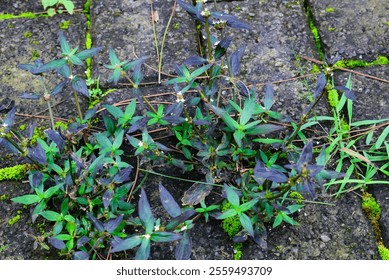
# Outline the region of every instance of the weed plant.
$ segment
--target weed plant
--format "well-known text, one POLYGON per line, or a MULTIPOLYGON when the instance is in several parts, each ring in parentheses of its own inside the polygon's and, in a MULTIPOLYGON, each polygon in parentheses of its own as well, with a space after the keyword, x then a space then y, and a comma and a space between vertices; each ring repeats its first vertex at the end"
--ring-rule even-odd
MULTIPOLYGON (((176 66, 177 76, 167 81, 176 91, 175 101, 168 105, 161 104, 153 105, 142 92, 142 67, 148 58, 142 57, 134 61, 120 60, 113 49, 109 49, 109 65, 104 66, 113 72, 108 81, 116 85, 122 78, 129 82, 133 98, 124 109, 109 104, 103 106, 107 114, 98 115, 96 106, 89 110, 65 127, 46 129, 44 137, 37 139, 35 145, 30 142, 34 125, 22 133, 14 128, 16 109, 15 103, 6 99, 1 104, 0 144, 13 153, 25 156, 33 168, 28 172, 32 193, 11 199, 15 202, 33 206, 32 220, 45 219, 50 226, 37 240, 45 249, 49 243, 65 258, 84 259, 123 258, 125 250, 130 258, 148 259, 152 243, 174 242, 176 259, 190 259, 192 249, 191 232, 195 221, 201 218, 210 223, 210 219, 235 221, 233 242, 243 242, 250 238, 263 248, 267 247, 267 229, 285 224, 298 225, 292 215, 303 207, 304 201, 315 199, 318 187, 342 184, 338 194, 345 192, 342 177, 351 175, 352 171, 341 173, 345 157, 365 167, 365 176, 356 183, 366 185, 377 170, 370 168, 375 160, 388 160, 389 145, 386 141, 387 127, 368 152, 357 153, 353 148, 363 135, 368 135, 366 141, 371 144, 373 128, 355 136, 354 129, 363 126, 386 124, 387 120, 370 122, 352 122, 350 116, 354 95, 350 85, 334 87, 329 63, 319 75, 312 100, 298 121, 294 121, 289 117, 273 110, 275 92, 271 84, 266 87, 263 103, 259 103, 259 94, 255 88, 247 86, 238 76, 245 49, 244 44, 231 53, 229 47, 233 38, 223 38, 223 30, 227 28, 250 29, 249 25, 232 15, 208 10, 200 0, 194 5, 178 0, 179 5, 204 27, 206 55, 186 58, 183 63, 176 66), (144 188, 137 184, 133 174, 140 172, 176 179, 153 171, 152 166, 161 164, 173 166, 185 172, 202 171, 205 179, 195 181, 185 193, 180 205, 163 185, 159 185, 160 201, 170 218, 155 217, 144 188), (322 121, 333 121, 333 127, 328 136, 328 144, 318 148, 306 134, 307 129, 317 126, 322 121), (340 98, 334 96, 334 116, 311 116, 320 99, 332 90, 345 92, 340 98), (165 128, 175 147, 157 140, 152 132, 155 128, 165 128), (149 162, 149 168, 134 167, 126 160, 129 149, 139 162, 149 162), (326 169, 327 161, 335 155, 340 155, 340 162, 334 171, 326 169), (104 131, 96 131, 93 126, 96 119, 102 119, 104 131), (349 118, 344 126, 343 106, 348 108, 349 118), (141 195, 138 201, 133 200, 137 191, 141 195), (367 160, 369 152, 379 153, 367 160)), ((45 90, 42 97, 47 101, 69 84, 74 92, 77 107, 77 93, 90 97, 85 80, 72 74, 73 65, 83 65, 83 61, 97 54, 101 47, 80 51, 70 48, 64 34, 60 32, 59 39, 63 57, 46 63, 40 60, 31 65, 19 65, 41 79, 49 72, 57 72, 63 80, 50 92, 45 90)), ((39 94, 23 94, 22 97, 39 98, 39 94)), ((378 169, 385 173, 388 163, 378 169)))

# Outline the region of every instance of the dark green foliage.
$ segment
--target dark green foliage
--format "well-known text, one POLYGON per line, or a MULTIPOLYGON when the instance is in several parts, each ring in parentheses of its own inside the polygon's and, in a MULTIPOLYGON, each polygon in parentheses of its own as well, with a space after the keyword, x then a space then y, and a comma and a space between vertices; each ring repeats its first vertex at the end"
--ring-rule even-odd
MULTIPOLYGON (((0 103, 0 143, 14 153, 26 156, 35 168, 28 173, 32 192, 12 199, 15 202, 33 206, 32 219, 43 218, 53 227, 41 238, 70 259, 94 259, 111 254, 120 259, 122 251, 127 251, 131 258, 148 259, 152 243, 174 242, 176 259, 190 259, 192 247, 190 231, 194 220, 208 221, 215 219, 234 222, 233 242, 244 242, 248 237, 266 249, 267 226, 278 227, 281 223, 298 224, 291 216, 302 207, 301 201, 297 204, 287 197, 293 192, 315 197, 316 188, 322 187, 324 181, 341 177, 345 174, 325 169, 328 156, 324 147, 320 152, 313 147, 313 142, 303 134, 305 129, 319 122, 307 119, 322 96, 329 79, 328 75, 319 74, 313 102, 308 105, 299 121, 294 121, 289 117, 274 110, 275 94, 272 85, 268 83, 263 94, 237 78, 245 49, 244 44, 230 54, 232 39, 221 36, 222 32, 212 35, 210 25, 218 32, 225 27, 251 29, 248 25, 231 15, 205 9, 201 3, 194 5, 176 0, 188 13, 204 25, 208 49, 205 57, 194 56, 175 66, 178 76, 164 83, 174 88, 176 96, 169 105, 161 104, 153 105, 141 91, 142 67, 147 58, 142 57, 134 61, 120 61, 113 49, 108 50, 110 64, 104 66, 113 72, 107 81, 116 84, 123 78, 132 86, 133 100, 124 108, 112 105, 103 105, 103 112, 96 116, 97 108, 93 108, 63 129, 50 128, 33 144, 28 141, 31 135, 25 135, 13 128, 16 111, 13 101, 5 100, 0 103), (148 163, 148 170, 137 166, 137 172, 152 173, 153 166, 166 166, 184 172, 195 170, 197 174, 205 174, 204 178, 195 181, 181 199, 182 205, 174 199, 174 192, 159 184, 160 200, 169 217, 157 217, 146 194, 153 187, 135 181, 134 167, 128 162, 136 157, 141 164, 148 163), (167 131, 168 141, 158 139, 153 132, 156 128, 167 131), (98 119, 103 127, 97 131, 91 124, 98 119), (260 93, 265 97, 260 103, 260 93), (223 39, 217 41, 217 34, 223 39), (301 141, 294 141, 299 136, 301 141)), ((84 60, 95 55, 102 48, 94 48, 82 51, 71 48, 64 35, 59 33, 62 58, 45 63, 41 60, 18 66, 40 78, 47 72, 56 71, 63 79, 48 95, 58 94, 67 83, 77 92, 88 98, 89 94, 84 78, 72 75, 73 65, 84 65, 84 60)), ((351 87, 341 88, 347 97, 352 98, 351 87)), ((33 99, 41 96, 26 92, 23 97, 33 99)))

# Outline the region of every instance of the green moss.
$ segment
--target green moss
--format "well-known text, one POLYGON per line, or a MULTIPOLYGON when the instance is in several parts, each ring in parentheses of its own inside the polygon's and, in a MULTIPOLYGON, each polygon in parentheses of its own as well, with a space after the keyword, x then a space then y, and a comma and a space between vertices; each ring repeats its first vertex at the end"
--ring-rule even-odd
POLYGON ((31 38, 33 36, 32 32, 26 31, 28 32, 24 32, 23 34, 24 38, 31 38))
POLYGON ((177 30, 179 29, 179 23, 178 22, 174 24, 173 23, 173 28, 177 30))
POLYGON ((41 42, 38 40, 32 40, 31 39, 30 44, 35 45, 40 45, 41 42))
POLYGON ((24 179, 28 170, 29 170, 29 165, 27 164, 21 164, 10 167, 8 167, 0 169, 0 181, 10 180, 14 180, 16 181, 24 179))
POLYGON ((362 196, 362 208, 363 210, 366 214, 370 221, 378 221, 380 218, 381 213, 381 209, 379 205, 376 201, 375 199, 370 193, 364 192, 362 196))
POLYGON ((304 199, 303 195, 298 192, 294 191, 289 194, 290 198, 295 199, 295 200, 297 204, 301 204, 302 203, 304 199))
POLYGON ((335 31, 337 29, 334 27, 329 27, 328 30, 331 31, 335 31))
POLYGON ((30 144, 32 144, 32 145, 37 143, 37 139, 40 138, 41 138, 41 139, 45 137, 44 130, 44 128, 42 127, 35 127, 34 132, 30 140, 30 144))
POLYGON ((59 28, 62 29, 67 30, 71 24, 71 21, 64 21, 59 24, 59 28))
POLYGON ((350 131, 350 127, 348 123, 342 119, 340 124, 341 128, 341 131, 344 132, 348 132, 350 131))
POLYGON ((331 13, 335 11, 336 10, 332 7, 329 7, 325 8, 325 10, 327 13, 331 13))
POLYGON ((25 131, 27 127, 27 125, 26 124, 22 124, 18 127, 19 131, 25 131))
POLYGON ((378 247, 378 251, 380 255, 382 260, 389 260, 389 249, 384 246, 383 244, 379 244, 378 247))
POLYGON ((336 108, 339 102, 339 95, 336 89, 331 89, 329 90, 328 91, 328 101, 330 105, 332 108, 336 108))
POLYGON ((340 60, 333 65, 337 67, 348 68, 367 67, 379 65, 389 65, 389 58, 385 56, 378 56, 376 60, 372 61, 356 60, 340 60))
POLYGON ((242 250, 243 246, 243 243, 234 243, 233 246, 234 256, 234 260, 241 260, 243 254, 242 250))
POLYGON ((31 54, 31 57, 32 61, 36 61, 35 60, 40 57, 40 55, 39 51, 35 50, 33 50, 31 54))
POLYGON ((319 54, 321 60, 325 59, 324 58, 324 52, 322 47, 321 42, 320 36, 318 30, 315 25, 310 7, 307 4, 306 8, 306 12, 310 29, 314 39, 317 50, 319 54))
POLYGON ((311 73, 315 74, 313 73, 321 73, 321 70, 319 66, 315 64, 312 66, 311 73))
POLYGON ((37 18, 39 16, 43 16, 30 12, 26 12, 18 15, 8 14, 0 14, 0 20, 14 19, 19 18, 37 18))
POLYGON ((19 221, 21 217, 21 212, 22 214, 21 210, 18 210, 17 213, 17 215, 11 218, 8 222, 9 225, 13 225, 19 221))
POLYGON ((5 194, 1 195, 0 196, 0 201, 3 201, 8 199, 8 196, 5 194))
POLYGON ((385 25, 388 25, 389 27, 389 21, 385 23, 387 24, 385 25))
MULTIPOLYGON (((227 218, 222 221, 222 226, 223 230, 227 233, 230 238, 234 237, 234 236, 242 230, 242 228, 239 217, 237 215, 232 217, 227 218)), ((222 208, 222 211, 224 211, 231 208, 231 204, 229 203, 225 203, 222 208)))

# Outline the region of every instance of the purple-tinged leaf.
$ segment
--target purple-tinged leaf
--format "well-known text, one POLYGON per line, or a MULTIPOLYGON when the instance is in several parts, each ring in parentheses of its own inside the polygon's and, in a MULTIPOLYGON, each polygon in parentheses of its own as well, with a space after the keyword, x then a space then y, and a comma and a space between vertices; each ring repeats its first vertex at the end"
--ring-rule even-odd
POLYGON ((253 239, 263 250, 267 250, 268 249, 267 240, 267 232, 264 228, 262 229, 257 228, 259 227, 255 227, 254 230, 254 235, 253 239))
POLYGON ((262 124, 264 125, 259 125, 253 128, 246 131, 245 134, 250 135, 257 135, 266 134, 278 131, 284 129, 285 127, 277 125, 269 124, 262 124))
POLYGON ((257 161, 256 165, 254 169, 254 179, 258 182, 262 182, 262 179, 269 180, 278 183, 282 183, 287 181, 288 177, 280 171, 275 169, 267 168, 261 161, 257 161))
POLYGON ((205 197, 209 195, 213 188, 213 186, 212 185, 195 183, 185 192, 183 197, 181 200, 183 204, 184 205, 188 205, 193 206, 198 204, 205 199, 205 197))
POLYGON ((345 86, 337 86, 335 87, 337 90, 344 91, 344 93, 346 97, 347 98, 353 101, 356 101, 356 96, 354 92, 350 89, 345 86))
POLYGON ((38 74, 54 70, 58 71, 61 67, 66 64, 66 60, 64 59, 57 59, 59 60, 54 60, 49 62, 46 64, 45 64, 38 69, 37 68, 36 74, 38 74))
POLYGON ((142 119, 138 119, 132 126, 131 125, 127 132, 127 134, 129 134, 136 131, 141 130, 143 130, 146 126, 148 119, 146 118, 140 118, 142 119))
POLYGON ((152 214, 149 202, 148 201, 146 193, 142 187, 141 192, 141 196, 139 200, 138 209, 138 211, 139 217, 146 230, 146 234, 152 231, 154 226, 155 219, 152 214))
POLYGON ((136 253, 135 258, 137 260, 147 260, 150 254, 150 239, 146 238, 144 238, 141 240, 141 244, 139 248, 136 253))
POLYGON ((112 190, 106 190, 103 195, 102 200, 104 208, 107 209, 109 206, 112 199, 114 195, 114 191, 112 190))
POLYGON ((91 221, 93 225, 99 232, 103 232, 104 231, 104 227, 102 223, 102 222, 95 218, 91 212, 90 213, 89 211, 87 215, 90 221, 91 221))
POLYGON ((4 138, 0 138, 0 145, 4 147, 10 154, 18 154, 20 153, 8 140, 4 138))
POLYGON ((16 107, 13 107, 7 114, 5 118, 4 117, 2 126, 4 127, 4 131, 2 131, 6 133, 10 130, 14 123, 16 111, 16 107))
POLYGON ((132 236, 123 240, 118 238, 113 239, 111 242, 112 248, 110 252, 113 253, 131 249, 135 247, 140 245, 142 241, 143 240, 141 236, 137 235, 133 235, 135 236, 132 236))
POLYGON ((85 80, 81 78, 76 76, 72 81, 72 87, 76 92, 80 93, 89 98, 89 93, 85 80))
POLYGON ((201 14, 202 9, 202 5, 201 3, 197 3, 196 6, 194 6, 185 2, 181 0, 176 0, 176 1, 184 10, 190 14, 193 18, 202 22, 205 22, 205 20, 203 16, 201 14))
POLYGON ((77 249, 81 247, 86 244, 86 243, 90 241, 90 238, 86 236, 83 236, 77 240, 77 249))
POLYGON ((142 57, 138 59, 131 62, 126 63, 123 67, 123 70, 126 71, 127 71, 135 67, 135 66, 139 66, 144 63, 144 61, 149 57, 145 56, 143 57, 142 57))
POLYGON ((99 52, 104 47, 95 47, 93 48, 87 49, 80 52, 75 55, 81 60, 84 60, 88 58, 90 58, 99 52))
POLYGON ((129 167, 122 169, 117 173, 113 179, 113 182, 118 183, 122 183, 130 179, 129 178, 129 177, 133 168, 134 167, 129 166, 129 167))
POLYGON ((61 92, 66 84, 67 84, 68 80, 65 80, 61 82, 54 87, 51 92, 52 93, 50 94, 54 96, 61 92))
POLYGON ((181 215, 177 217, 172 219, 165 227, 165 230, 169 231, 173 230, 180 224, 186 221, 191 218, 191 217, 197 213, 194 209, 186 209, 181 215))
POLYGON ((177 233, 169 232, 160 232, 156 231, 158 232, 153 232, 151 235, 151 241, 163 243, 161 242, 171 242, 179 240, 182 238, 182 235, 177 233))
POLYGON ((104 225, 105 230, 109 233, 111 233, 119 226, 123 219, 123 215, 120 215, 114 219, 111 219, 106 223, 104 225))
POLYGON ((252 29, 250 25, 241 21, 236 17, 235 16, 220 12, 215 11, 217 12, 212 12, 211 15, 214 19, 215 18, 222 20, 225 20, 228 26, 233 27, 231 28, 244 29, 250 30, 252 29))
POLYGON ((214 59, 218 59, 222 57, 226 52, 232 40, 231 36, 226 38, 222 39, 216 46, 214 54, 214 59))
POLYGON ((313 181, 310 177, 306 178, 303 178, 301 183, 302 191, 303 195, 309 195, 312 199, 315 198, 315 185, 313 181))
POLYGON ((175 251, 175 258, 178 260, 189 260, 192 252, 192 244, 191 239, 188 233, 186 232, 184 232, 183 236, 178 245, 176 246, 175 251))
POLYGON ((66 143, 65 141, 60 134, 56 131, 51 129, 47 129, 46 131, 45 129, 45 133, 49 139, 55 143, 60 150, 64 150, 63 149, 66 143))
POLYGON ((160 182, 159 187, 160 199, 162 204, 164 208, 168 213, 171 217, 175 218, 182 214, 181 208, 180 207, 177 203, 172 196, 160 182))
POLYGON ((96 113, 98 108, 99 107, 95 106, 94 107, 86 111, 84 118, 84 121, 87 120, 91 119, 96 113))
POLYGON ((316 98, 324 89, 327 83, 327 79, 325 75, 322 73, 321 73, 318 78, 316 85, 315 91, 314 94, 314 98, 316 98))
POLYGON ((81 251, 76 251, 73 255, 73 259, 76 260, 89 260, 89 254, 87 252, 81 251))
POLYGON ((70 158, 75 162, 77 171, 78 173, 81 169, 82 171, 85 167, 84 161, 80 158, 73 152, 70 153, 70 158))
POLYGON ((14 106, 15 108, 15 101, 10 99, 7 97, 0 101, 0 112, 1 114, 5 114, 9 112, 14 106))
POLYGON ((274 89, 271 83, 268 83, 266 86, 264 101, 264 107, 268 110, 270 110, 274 102, 274 89))
POLYGON ((28 148, 28 153, 29 157, 36 161, 40 164, 45 165, 47 162, 46 155, 45 151, 40 144, 37 144, 35 148, 28 148))
POLYGON ((68 55, 72 50, 64 35, 62 31, 61 30, 58 34, 58 37, 60 45, 62 52, 64 55, 68 55))
POLYGON ((207 59, 204 58, 199 56, 194 56, 187 58, 183 63, 188 66, 195 66, 202 65, 207 63, 207 59))
POLYGON ((66 64, 63 65, 57 69, 57 73, 64 77, 64 78, 68 79, 71 75, 71 71, 68 65, 66 64))
POLYGON ((173 150, 158 142, 155 142, 155 144, 159 150, 167 152, 173 151, 173 150))
POLYGON ((41 172, 36 172, 32 174, 30 173, 29 177, 29 181, 30 185, 32 188, 36 188, 42 183, 43 175, 41 172))
POLYGON ((61 250, 66 248, 66 246, 64 242, 64 241, 58 239, 53 237, 49 237, 48 240, 48 242, 55 248, 61 250))
POLYGON ((235 85, 235 86, 239 92, 239 94, 245 97, 249 97, 250 96, 250 92, 248 88, 242 81, 238 80, 239 81, 236 81, 234 85, 235 85))
POLYGON ((230 59, 230 63, 231 71, 233 75, 237 75, 239 73, 240 65, 241 60, 245 51, 246 46, 244 45, 231 54, 230 59))
POLYGON ((37 93, 32 93, 24 92, 26 93, 22 93, 19 97, 23 99, 37 100, 43 97, 41 96, 43 95, 41 95, 37 93))
POLYGON ((308 141, 304 147, 299 158, 298 162, 298 166, 301 167, 301 165, 306 164, 312 161, 312 157, 313 145, 312 141, 308 141))

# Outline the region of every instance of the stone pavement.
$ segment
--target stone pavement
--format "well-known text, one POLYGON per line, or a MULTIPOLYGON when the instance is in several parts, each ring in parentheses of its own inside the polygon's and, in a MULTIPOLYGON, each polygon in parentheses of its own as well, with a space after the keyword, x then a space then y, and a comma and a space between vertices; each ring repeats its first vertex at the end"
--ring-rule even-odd
MULTIPOLYGON (((217 1, 219 11, 235 15, 252 26, 252 31, 230 30, 228 34, 233 37, 232 50, 237 49, 243 43, 247 46, 242 60, 241 77, 248 84, 256 83, 259 92, 263 92, 262 85, 273 81, 277 98, 275 106, 295 118, 300 115, 315 85, 315 78, 292 78, 311 73, 314 63, 300 57, 320 59, 324 53, 331 57, 340 52, 343 60, 350 61, 360 60, 372 61, 381 56, 389 57, 389 0, 326 0, 302 0, 298 1, 282 0, 245 0, 241 1, 217 1)), ((93 60, 91 69, 93 79, 100 75, 102 90, 115 89, 105 98, 105 102, 112 103, 132 98, 119 82, 117 89, 107 83, 108 73, 102 66, 109 63, 108 51, 111 46, 121 60, 129 60, 146 55, 148 67, 144 69, 145 80, 148 84, 143 86, 143 91, 151 93, 173 91, 158 84, 158 61, 151 17, 151 11, 158 15, 155 21, 156 35, 160 50, 163 35, 171 14, 175 0, 90 0, 90 10, 83 0, 74 1, 77 12, 72 15, 66 13, 49 18, 42 15, 42 7, 39 0, 0 0, 0 99, 8 97, 17 101, 20 114, 47 115, 46 105, 37 101, 20 100, 19 94, 26 91, 41 91, 39 84, 32 76, 16 67, 18 63, 32 63, 36 57, 51 59, 59 56, 60 50, 57 38, 58 31, 62 30, 72 46, 84 48, 89 34, 94 46, 104 46, 103 51, 93 60)), ((259 252, 257 247, 250 247, 245 258, 314 259, 363 259, 378 258, 375 239, 368 221, 361 212, 359 196, 348 194, 346 199, 334 202, 341 208, 336 210, 313 204, 306 208, 297 219, 302 223, 301 227, 280 229, 269 237, 269 252, 259 252), (303 224, 309 222, 309 230, 303 224)), ((199 54, 198 35, 194 20, 177 4, 169 27, 163 51, 162 80, 166 80, 167 76, 174 74, 174 63, 181 63, 188 57, 199 54)), ((389 118, 389 83, 353 74, 353 88, 357 95, 354 112, 355 120, 389 118)), ((386 186, 375 186, 373 192, 382 206, 381 228, 386 246, 389 246, 389 192, 386 186)), ((71 96, 61 95, 54 101, 55 115, 65 119, 76 115, 71 96)), ((389 64, 359 68, 353 70, 389 80, 389 64)), ((6 234, 7 219, 0 219, 0 247, 9 243, 19 233, 6 234)), ((223 258, 214 251, 202 248, 194 252, 194 258, 223 258)), ((343 85, 349 74, 339 71, 335 75, 335 81, 343 85)), ((232 256, 232 251, 223 244, 216 244, 227 258, 232 256)), ((330 114, 329 107, 323 103, 319 109, 319 114, 330 114)), ((0 258, 19 258, 11 253, 0 252, 0 258)), ((4 159, 0 163, 0 168, 10 164, 4 159)), ((209 234, 214 230, 202 225, 209 234)), ((194 247, 202 242, 194 240, 194 247)), ((27 254, 20 258, 34 257, 27 254)), ((28 120, 20 117, 20 121, 28 120)), ((213 8, 212 0, 209 6, 213 8)))

